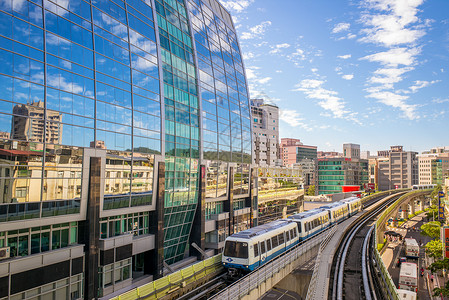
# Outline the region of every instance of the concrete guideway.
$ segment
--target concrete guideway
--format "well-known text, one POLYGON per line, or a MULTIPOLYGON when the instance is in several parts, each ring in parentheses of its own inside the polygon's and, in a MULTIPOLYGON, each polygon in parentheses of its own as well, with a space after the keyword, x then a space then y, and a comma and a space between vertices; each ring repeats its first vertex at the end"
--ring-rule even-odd
POLYGON ((369 207, 348 219, 338 225, 339 229, 334 235, 322 252, 320 261, 315 262, 319 265, 316 268, 318 273, 316 277, 317 282, 315 283, 316 287, 315 288, 316 290, 314 294, 309 300, 317 300, 328 299, 330 275, 331 268, 332 266, 330 262, 332 262, 337 248, 347 228, 354 222, 363 214, 368 211, 376 209, 379 205, 388 200, 392 198, 397 196, 397 194, 393 194, 382 199, 382 201, 377 202, 377 205, 373 205, 369 207))

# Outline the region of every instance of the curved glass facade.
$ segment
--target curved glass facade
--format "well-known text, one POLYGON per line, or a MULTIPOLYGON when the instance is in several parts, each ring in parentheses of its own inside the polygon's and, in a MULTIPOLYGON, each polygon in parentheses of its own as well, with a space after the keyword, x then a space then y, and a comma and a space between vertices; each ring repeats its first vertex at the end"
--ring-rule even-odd
MULTIPOLYGON (((18 230, 29 225, 12 222, 36 219, 44 227, 46 218, 68 216, 74 228, 86 220, 87 201, 92 179, 89 157, 100 157, 100 216, 101 220, 130 220, 134 214, 145 213, 145 220, 136 223, 140 233, 148 234, 154 216, 147 213, 155 209, 155 195, 158 184, 157 162, 165 162, 163 247, 165 261, 170 264, 183 259, 187 250, 200 195, 199 165, 206 165, 205 198, 220 200, 209 215, 245 208, 245 198, 250 194, 251 127, 248 94, 243 64, 235 30, 229 13, 214 0, 75 0, 8 0, 0 2, 0 222, 18 230), (230 197, 236 198, 234 204, 225 206, 230 197)), ((137 229, 127 221, 113 226, 118 234, 134 233, 137 229)), ((30 243, 22 244, 23 252, 15 246, 13 256, 25 256, 34 251, 30 243)), ((98 238, 113 237, 111 226, 101 226, 98 238)), ((0 247, 11 247, 6 231, 0 231, 0 247)), ((70 243, 63 243, 64 247, 80 242, 77 237, 70 235, 70 243)), ((52 219, 51 226, 59 221, 52 219)))

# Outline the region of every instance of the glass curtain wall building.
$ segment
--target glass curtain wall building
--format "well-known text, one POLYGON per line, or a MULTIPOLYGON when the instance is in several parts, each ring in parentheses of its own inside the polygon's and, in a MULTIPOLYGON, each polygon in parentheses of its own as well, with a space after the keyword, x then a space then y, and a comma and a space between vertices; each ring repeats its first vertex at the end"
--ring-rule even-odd
POLYGON ((251 166, 251 127, 247 83, 234 25, 228 12, 216 0, 22 0, 0 1, 0 269, 0 288, 0 299, 33 299, 38 296, 47 299, 76 299, 101 297, 128 287, 137 279, 156 279, 163 275, 163 263, 173 264, 188 257, 202 255, 190 244, 194 243, 210 254, 219 252, 227 235, 250 227, 257 215, 257 193, 254 188, 254 172, 251 166))

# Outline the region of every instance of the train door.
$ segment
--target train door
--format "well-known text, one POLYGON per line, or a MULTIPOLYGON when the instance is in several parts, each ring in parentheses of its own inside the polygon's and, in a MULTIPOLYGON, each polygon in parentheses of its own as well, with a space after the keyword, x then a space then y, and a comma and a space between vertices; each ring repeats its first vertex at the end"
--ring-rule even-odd
POLYGON ((259 241, 260 247, 260 265, 262 265, 267 262, 267 256, 266 245, 265 240, 260 242, 259 241))
POLYGON ((254 248, 254 262, 253 260, 252 265, 254 265, 254 269, 258 268, 260 265, 260 250, 259 243, 256 242, 253 246, 254 248))

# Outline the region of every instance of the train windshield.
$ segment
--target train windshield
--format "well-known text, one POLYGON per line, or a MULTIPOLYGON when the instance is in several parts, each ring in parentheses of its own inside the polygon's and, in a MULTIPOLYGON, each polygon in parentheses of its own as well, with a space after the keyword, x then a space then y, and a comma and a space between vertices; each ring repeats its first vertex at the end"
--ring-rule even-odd
POLYGON ((248 258, 248 243, 245 242, 227 241, 226 240, 224 252, 224 256, 226 256, 238 258, 248 258))

